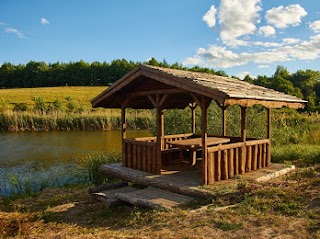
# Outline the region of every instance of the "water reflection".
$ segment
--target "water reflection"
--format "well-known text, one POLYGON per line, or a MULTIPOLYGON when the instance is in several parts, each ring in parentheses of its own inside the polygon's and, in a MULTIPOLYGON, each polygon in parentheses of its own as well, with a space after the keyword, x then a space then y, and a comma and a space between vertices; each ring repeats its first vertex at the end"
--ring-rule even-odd
MULTIPOLYGON (((113 130, 111 131, 61 131, 39 132, 0 132, 0 173, 1 177, 0 184, 0 194, 5 195, 11 194, 19 190, 19 185, 21 181, 33 190, 39 190, 46 185, 41 185, 44 180, 52 179, 49 186, 56 186, 63 185, 67 182, 74 180, 78 180, 82 170, 81 166, 77 163, 77 159, 82 158, 89 154, 112 152, 121 150, 121 130, 113 130)), ((133 137, 141 137, 150 136, 149 130, 132 130, 127 132, 128 138, 133 137)))

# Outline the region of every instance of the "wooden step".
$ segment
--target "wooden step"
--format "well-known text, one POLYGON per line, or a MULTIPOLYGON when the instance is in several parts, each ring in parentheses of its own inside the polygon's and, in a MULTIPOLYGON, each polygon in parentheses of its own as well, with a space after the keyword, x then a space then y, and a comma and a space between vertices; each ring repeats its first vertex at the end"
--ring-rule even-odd
POLYGON ((115 194, 115 198, 131 204, 156 209, 170 209, 191 201, 195 199, 192 197, 183 195, 152 187, 147 187, 147 188, 136 191, 126 193, 120 192, 115 194))
POLYGON ((122 201, 115 197, 115 194, 120 193, 131 193, 135 191, 138 191, 139 189, 129 186, 123 186, 125 187, 121 187, 112 189, 105 190, 100 192, 95 192, 91 194, 94 198, 102 202, 104 202, 106 207, 113 207, 122 204, 122 201))

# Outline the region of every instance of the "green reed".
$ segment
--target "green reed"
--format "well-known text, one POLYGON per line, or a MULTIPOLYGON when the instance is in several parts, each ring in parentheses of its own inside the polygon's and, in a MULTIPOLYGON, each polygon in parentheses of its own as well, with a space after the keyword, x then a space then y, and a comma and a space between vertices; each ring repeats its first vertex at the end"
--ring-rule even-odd
MULTIPOLYGON (((45 114, 31 111, 23 112, 18 112, 10 111, 0 112, 0 130, 5 131, 13 131, 50 130, 95 130, 100 129, 104 130, 113 129, 119 129, 121 125, 121 117, 120 112, 114 111, 101 110, 99 111, 88 111, 80 113, 56 112, 50 112, 45 114)), ((128 128, 130 129, 149 128, 152 120, 151 115, 142 113, 137 114, 129 113, 127 117, 128 128)))
POLYGON ((88 184, 92 184, 97 186, 109 182, 114 179, 102 174, 99 170, 100 166, 103 164, 107 164, 111 163, 120 162, 121 160, 121 153, 117 152, 113 152, 111 153, 104 153, 88 155, 80 160, 80 164, 84 167, 86 174, 86 181, 88 184))

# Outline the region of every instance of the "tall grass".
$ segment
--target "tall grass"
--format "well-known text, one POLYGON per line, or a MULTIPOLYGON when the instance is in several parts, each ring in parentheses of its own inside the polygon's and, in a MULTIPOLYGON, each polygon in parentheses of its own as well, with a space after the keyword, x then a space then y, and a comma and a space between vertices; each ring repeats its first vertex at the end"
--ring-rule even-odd
MULTIPOLYGON (((117 129, 121 127, 121 117, 120 112, 114 111, 101 110, 99 111, 90 111, 79 113, 57 112, 52 112, 45 114, 34 112, 20 112, 8 111, 0 113, 0 131, 13 131, 50 130, 94 130, 101 129, 106 130, 113 129, 117 129)), ((146 129, 150 127, 152 119, 152 115, 147 113, 141 113, 129 112, 127 118, 128 129, 146 129)))
POLYGON ((92 155, 89 155, 81 159, 81 163, 85 169, 86 173, 87 179, 86 178, 87 183, 95 185, 101 185, 105 183, 109 182, 113 179, 109 177, 108 177, 100 172, 99 169, 102 164, 107 164, 111 163, 120 162, 121 160, 121 154, 118 152, 114 152, 110 153, 104 153, 92 155))
POLYGON ((121 161, 121 154, 118 152, 111 152, 109 153, 105 153, 93 154, 77 159, 75 163, 69 165, 50 169, 50 171, 43 172, 39 172, 35 174, 20 175, 20 174, 13 173, 2 175, 0 182, 0 195, 12 196, 25 195, 31 195, 40 191, 46 188, 52 188, 79 185, 96 185, 96 186, 112 182, 114 179, 100 173, 99 169, 102 164, 112 163, 121 161))
MULTIPOLYGON (((317 113, 300 113, 294 110, 282 109, 274 109, 272 112, 272 145, 299 144, 320 144, 320 115, 317 113)), ((265 138, 267 135, 267 110, 260 106, 255 106, 246 109, 246 119, 247 137, 260 138, 265 138)), ((164 114, 165 120, 165 133, 170 134, 187 133, 191 131, 191 110, 187 108, 183 110, 166 110, 164 114)), ((222 133, 222 110, 213 102, 208 109, 207 120, 208 118, 208 133, 212 134, 221 135, 222 133)), ((241 130, 240 107, 236 105, 228 108, 227 111, 227 135, 232 136, 240 136, 241 130)), ((196 132, 200 133, 202 128, 201 121, 201 112, 199 108, 196 109, 196 132)), ((153 122, 153 133, 155 133, 155 126, 153 122)))
MULTIPOLYGON (((293 161, 299 165, 307 165, 320 163, 320 117, 319 113, 300 113, 296 110, 280 109, 274 109, 272 112, 272 145, 273 149, 272 156, 272 162, 278 162, 293 161)), ((255 106, 246 109, 246 117, 247 137, 260 138, 265 138, 267 135, 267 111, 261 106, 255 106)), ((164 112, 165 120, 165 133, 170 134, 187 133, 191 131, 191 110, 187 108, 183 110, 168 110, 164 112)), ((218 135, 222 135, 222 112, 219 106, 212 102, 208 109, 208 133, 218 135)), ((227 136, 240 136, 241 130, 240 107, 236 105, 227 109, 227 136)), ((197 133, 201 133, 201 111, 197 107, 196 114, 196 129, 197 133)), ((155 133, 155 125, 153 124, 152 132, 155 133)))
POLYGON ((294 162, 296 165, 301 166, 307 166, 320 163, 320 147, 319 145, 297 144, 287 144, 289 145, 284 145, 274 146, 272 149, 272 161, 277 163, 294 162))

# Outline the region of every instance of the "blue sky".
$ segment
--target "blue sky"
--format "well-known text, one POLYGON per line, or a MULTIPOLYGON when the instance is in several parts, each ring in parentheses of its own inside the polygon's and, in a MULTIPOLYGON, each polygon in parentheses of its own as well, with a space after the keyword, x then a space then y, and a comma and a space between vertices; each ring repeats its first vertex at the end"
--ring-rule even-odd
POLYGON ((16 64, 24 64, 32 60, 39 61, 44 61, 48 63, 78 61, 82 59, 87 62, 102 61, 110 62, 114 59, 124 59, 143 62, 154 56, 159 61, 165 60, 171 64, 177 62, 190 67, 196 65, 226 71, 227 74, 241 77, 248 73, 253 76, 260 75, 273 75, 277 65, 283 65, 291 72, 301 69, 320 70, 320 3, 316 0, 210 0, 164 0, 160 1, 140 0, 66 0, 27 0, 0 0, 0 63, 9 62, 16 64))

